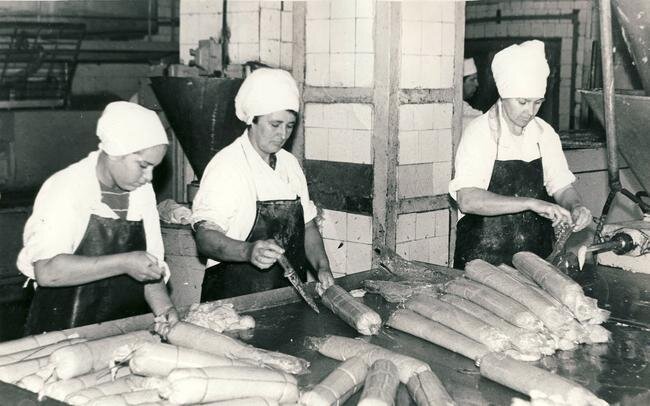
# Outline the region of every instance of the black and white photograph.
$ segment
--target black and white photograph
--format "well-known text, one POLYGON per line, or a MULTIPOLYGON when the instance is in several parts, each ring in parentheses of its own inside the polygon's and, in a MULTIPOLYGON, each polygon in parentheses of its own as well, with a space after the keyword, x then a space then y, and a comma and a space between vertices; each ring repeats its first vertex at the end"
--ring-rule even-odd
POLYGON ((180 405, 249 406, 643 406, 650 402, 650 0, 0 0, 0 406, 169 406, 180 405))

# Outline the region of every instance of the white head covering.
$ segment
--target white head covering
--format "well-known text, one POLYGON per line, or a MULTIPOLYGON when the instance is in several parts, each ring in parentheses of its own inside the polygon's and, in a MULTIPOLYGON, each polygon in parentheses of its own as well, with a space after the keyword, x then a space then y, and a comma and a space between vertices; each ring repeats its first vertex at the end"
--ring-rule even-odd
POLYGON ((538 40, 532 40, 510 46, 498 52, 494 57, 492 64, 493 75, 501 98, 544 98, 547 78, 550 72, 544 50, 544 44, 538 40))
POLYGON ((295 81, 291 75, 286 71, 280 69, 264 68, 260 68, 255 70, 245 79, 238 92, 235 99, 235 104, 236 114, 239 119, 249 125, 251 124, 254 117, 264 115, 283 110, 292 110, 298 112, 300 103, 298 89, 295 81))
POLYGON ((463 75, 464 77, 475 74, 477 73, 477 69, 473 58, 466 58, 464 59, 463 68, 463 75))
POLYGON ((109 155, 116 156, 127 155, 151 147, 168 143, 167 134, 157 114, 153 111, 134 103, 119 101, 107 105, 98 121, 96 133, 100 140, 99 148, 109 155))

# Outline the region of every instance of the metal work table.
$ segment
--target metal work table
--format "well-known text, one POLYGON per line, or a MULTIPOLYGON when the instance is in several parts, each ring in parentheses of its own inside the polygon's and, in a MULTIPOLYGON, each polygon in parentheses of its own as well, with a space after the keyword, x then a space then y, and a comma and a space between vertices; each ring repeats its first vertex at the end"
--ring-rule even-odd
MULTIPOLYGON (((577 278, 589 295, 599 298, 600 306, 612 310, 612 319, 605 325, 613 334, 612 343, 582 346, 573 351, 559 352, 538 362, 537 365, 580 383, 608 402, 626 405, 650 405, 650 370, 648 366, 650 351, 650 275, 635 274, 607 267, 590 268, 577 278)), ((310 360, 310 374, 299 376, 299 383, 303 389, 313 386, 334 369, 338 362, 320 355, 309 347, 308 337, 320 337, 330 334, 352 337, 359 336, 356 332, 322 306, 320 315, 315 314, 306 304, 302 303, 291 287, 225 300, 234 304, 237 309, 253 316, 257 324, 250 337, 241 337, 247 342, 258 347, 281 351, 310 360)), ((384 327, 377 336, 365 338, 378 345, 423 360, 429 364, 459 405, 509 405, 512 397, 526 397, 480 376, 472 361, 442 348, 405 333, 384 327)), ((0 383, 0 404, 31 405, 35 395, 14 386, 0 383)), ((152 321, 151 314, 104 324, 108 327, 129 330, 147 327, 152 321)), ((346 289, 358 287, 361 280, 385 278, 385 273, 378 271, 369 271, 337 280, 346 289)), ((364 299, 367 304, 378 311, 384 320, 396 306, 387 303, 377 295, 367 294, 364 299)), ((81 328, 86 332, 96 331, 96 325, 81 328)), ((358 394, 345 404, 354 406, 358 398, 358 394)), ((398 397, 403 400, 405 394, 402 387, 398 397)), ((42 405, 61 404, 50 400, 42 405)))

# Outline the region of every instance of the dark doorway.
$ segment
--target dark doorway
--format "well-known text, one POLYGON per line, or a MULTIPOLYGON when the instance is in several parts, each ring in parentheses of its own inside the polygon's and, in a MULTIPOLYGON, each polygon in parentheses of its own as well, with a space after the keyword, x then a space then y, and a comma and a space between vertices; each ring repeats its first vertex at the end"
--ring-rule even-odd
MULTIPOLYGON (((477 39, 465 40, 465 57, 474 57, 478 73, 479 87, 476 93, 469 102, 473 107, 485 112, 498 100, 498 93, 491 69, 491 63, 494 56, 497 52, 513 44, 517 44, 534 38, 509 38, 477 39)), ((550 69, 545 99, 537 115, 557 129, 559 124, 559 96, 561 45, 561 38, 545 38, 540 40, 544 42, 546 56, 550 69)))

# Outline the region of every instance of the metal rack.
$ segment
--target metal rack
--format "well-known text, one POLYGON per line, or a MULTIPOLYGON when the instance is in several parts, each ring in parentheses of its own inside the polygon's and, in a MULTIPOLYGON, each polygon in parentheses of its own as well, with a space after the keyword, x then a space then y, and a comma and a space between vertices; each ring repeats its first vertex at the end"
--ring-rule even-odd
POLYGON ((85 31, 85 24, 22 22, 0 22, 0 108, 10 109, 15 108, 56 107, 64 106, 68 103, 71 85, 77 63, 79 52, 85 31))

